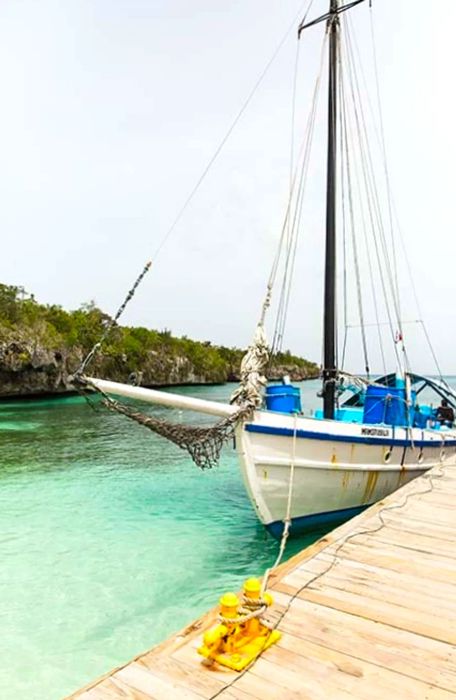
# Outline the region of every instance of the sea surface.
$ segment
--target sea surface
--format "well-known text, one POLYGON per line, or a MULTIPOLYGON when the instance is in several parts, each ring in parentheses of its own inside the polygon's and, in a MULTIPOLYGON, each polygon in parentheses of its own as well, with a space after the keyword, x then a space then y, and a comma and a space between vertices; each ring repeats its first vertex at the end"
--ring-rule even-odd
MULTIPOLYGON (((46 400, 0 403, 0 700, 57 700, 172 634, 217 603, 224 590, 238 589, 246 576, 259 575, 274 561, 278 546, 258 522, 243 487, 234 450, 227 446, 218 468, 201 472, 185 452, 140 426, 101 407, 95 412, 79 397, 46 400)), ((226 400, 235 385, 208 387, 187 387, 175 391, 217 400, 226 400)), ((304 406, 309 409, 316 405, 317 381, 302 384, 304 406)), ((323 533, 289 541, 288 557, 323 533)), ((175 420, 183 420, 180 411, 147 407, 148 412, 175 420)), ((192 414, 196 424, 212 419, 192 414)))
MULTIPOLYGON (((139 426, 100 407, 95 412, 79 397, 61 399, 0 403, 0 700, 57 700, 157 643, 215 605, 223 591, 238 589, 246 576, 260 575, 275 559, 278 546, 258 522, 242 485, 235 452, 228 445, 218 468, 201 472, 191 461, 186 452, 139 426)), ((235 385, 208 387, 188 387, 174 391, 216 400, 226 400, 235 385)), ((312 381, 301 385, 304 412, 308 413, 320 404, 316 395, 320 382, 312 381)), ((324 533, 318 532, 289 542, 288 557, 324 533)), ((153 414, 179 421, 184 419, 178 410, 144 407, 153 414)), ((194 423, 209 422, 213 419, 193 414, 194 423)))

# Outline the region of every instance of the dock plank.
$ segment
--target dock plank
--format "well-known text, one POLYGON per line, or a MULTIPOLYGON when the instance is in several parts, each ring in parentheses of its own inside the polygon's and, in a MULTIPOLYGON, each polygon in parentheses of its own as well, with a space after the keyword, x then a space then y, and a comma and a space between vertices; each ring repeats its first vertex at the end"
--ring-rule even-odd
POLYGON ((117 672, 113 677, 114 680, 118 679, 128 686, 145 694, 156 700, 168 700, 172 698, 176 700, 200 700, 203 696, 177 683, 173 675, 169 675, 168 680, 164 680, 161 676, 143 667, 137 662, 133 662, 117 672))
POLYGON ((264 652, 250 668, 239 674, 216 665, 205 667, 197 653, 203 632, 215 622, 217 610, 213 610, 175 636, 71 696, 68 700, 206 700, 217 697, 227 700, 381 700, 387 697, 421 700, 456 700, 456 466, 445 465, 410 483, 305 549, 273 572, 269 581, 276 603, 269 617, 282 633, 280 641, 264 652))
POLYGON ((294 615, 286 617, 281 627, 283 631, 293 636, 357 658, 437 686, 447 690, 456 689, 456 664, 449 657, 453 647, 445 643, 424 637, 380 623, 376 623, 374 631, 370 620, 310 603, 300 599, 294 603, 294 615))

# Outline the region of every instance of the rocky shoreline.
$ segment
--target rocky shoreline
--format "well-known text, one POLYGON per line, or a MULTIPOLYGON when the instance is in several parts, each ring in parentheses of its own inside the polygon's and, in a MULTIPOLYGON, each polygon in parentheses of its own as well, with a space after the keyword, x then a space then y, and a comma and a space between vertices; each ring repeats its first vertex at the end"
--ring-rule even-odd
MULTIPOLYGON (((103 345, 94 355, 86 374, 124 383, 137 383, 149 387, 216 384, 239 380, 240 365, 244 352, 238 348, 213 345, 210 341, 197 341, 184 336, 175 338, 169 329, 157 330, 119 325, 92 301, 81 305, 78 309, 68 311, 57 305, 42 304, 21 287, 0 284, 0 398, 13 398, 61 395, 75 392, 70 380, 90 351, 104 338, 103 345)), ((316 364, 285 351, 274 356, 269 379, 278 379, 287 374, 295 381, 317 377, 319 372, 316 364)))
MULTIPOLYGON (((62 395, 74 393, 74 388, 71 383, 71 377, 82 361, 83 354, 80 349, 49 349, 37 343, 18 339, 0 343, 0 398, 26 398, 44 396, 62 395)), ((230 365, 224 368, 202 372, 196 368, 190 358, 180 355, 170 355, 165 352, 149 351, 144 361, 135 367, 129 358, 122 356, 114 356, 101 353, 96 356, 90 367, 90 375, 121 382, 130 382, 132 373, 141 373, 141 386, 158 387, 192 385, 211 385, 239 381, 239 367, 230 365)), ((285 375, 289 375, 292 381, 301 381, 318 377, 318 371, 291 363, 276 365, 272 368, 268 380, 279 380, 285 375)))

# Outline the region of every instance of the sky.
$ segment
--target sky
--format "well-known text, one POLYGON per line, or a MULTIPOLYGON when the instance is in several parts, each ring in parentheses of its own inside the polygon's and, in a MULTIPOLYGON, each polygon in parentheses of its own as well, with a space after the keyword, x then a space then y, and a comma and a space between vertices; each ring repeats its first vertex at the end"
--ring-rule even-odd
MULTIPOLYGON (((244 347, 250 342, 259 314, 286 207, 290 165, 291 101, 297 36, 294 28, 194 198, 157 256, 156 252, 170 226, 288 28, 308 4, 289 0, 52 0, 4 0, 0 5, 0 228, 2 235, 0 282, 25 286, 42 303, 57 303, 70 310, 92 299, 108 313, 114 313, 145 262, 152 258, 152 269, 123 317, 125 323, 170 330, 177 335, 244 347)), ((372 0, 389 176, 420 303, 419 312, 409 300, 408 277, 400 278, 406 296, 404 320, 424 319, 444 373, 456 373, 454 287, 456 191, 453 171, 456 154, 453 35, 456 8, 451 1, 372 0)), ((284 347, 319 362, 321 349, 324 230, 324 108, 319 114, 304 225, 300 241, 284 347)), ((307 29, 300 44, 295 142, 299 137, 318 63, 323 28, 307 29)), ((366 75, 372 84, 369 7, 367 2, 351 11, 362 55, 366 54, 366 75)), ((432 372, 436 370, 418 327, 410 325, 408 346, 415 371, 432 372)), ((359 337, 353 337, 351 371, 362 371, 359 337)), ((314 0, 311 16, 326 11, 326 1, 314 0)))

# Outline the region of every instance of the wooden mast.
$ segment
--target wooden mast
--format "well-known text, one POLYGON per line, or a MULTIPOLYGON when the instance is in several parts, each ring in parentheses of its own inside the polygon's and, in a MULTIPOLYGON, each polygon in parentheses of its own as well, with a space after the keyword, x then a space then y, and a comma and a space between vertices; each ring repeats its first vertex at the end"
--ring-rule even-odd
POLYGON ((338 0, 330 0, 330 8, 328 21, 329 43, 328 111, 327 189, 326 196, 326 234, 325 257, 324 311, 324 346, 323 391, 324 417, 333 420, 335 409, 336 355, 336 186, 337 144, 337 47, 339 26, 338 9, 338 0))
POLYGON ((329 12, 307 23, 303 20, 298 30, 298 39, 304 29, 326 21, 329 38, 328 112, 327 182, 326 199, 325 281, 324 286, 324 323, 323 336, 324 346, 323 369, 323 387, 322 391, 324 412, 324 418, 333 419, 335 414, 335 402, 337 371, 336 363, 337 357, 336 346, 337 342, 336 321, 336 194, 337 146, 337 99, 339 20, 339 15, 366 0, 353 0, 341 6, 338 0, 330 0, 329 12))

